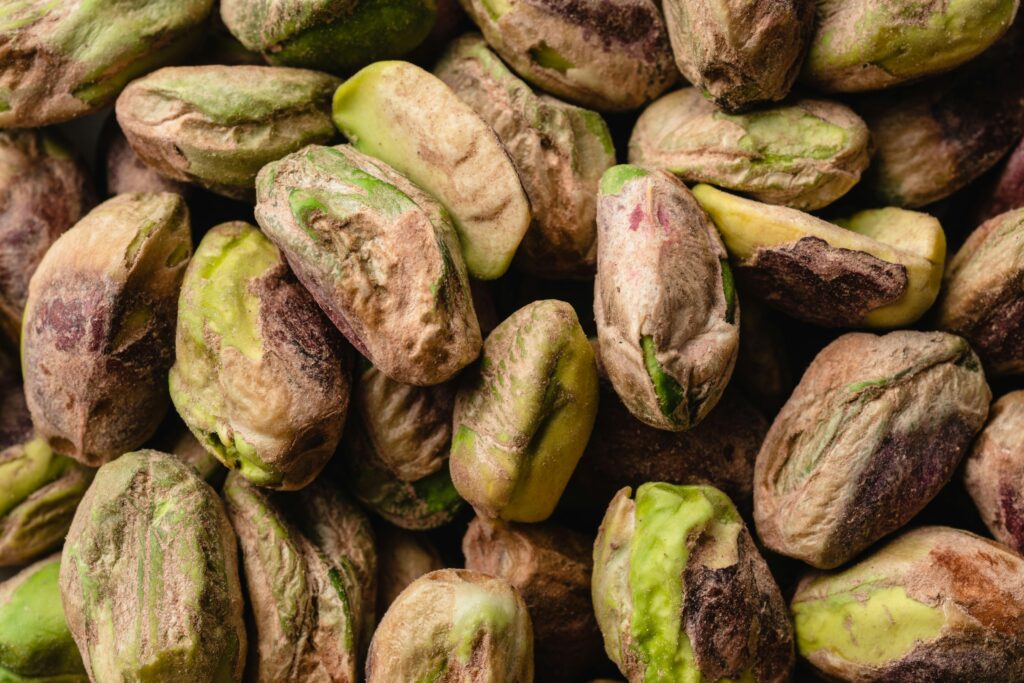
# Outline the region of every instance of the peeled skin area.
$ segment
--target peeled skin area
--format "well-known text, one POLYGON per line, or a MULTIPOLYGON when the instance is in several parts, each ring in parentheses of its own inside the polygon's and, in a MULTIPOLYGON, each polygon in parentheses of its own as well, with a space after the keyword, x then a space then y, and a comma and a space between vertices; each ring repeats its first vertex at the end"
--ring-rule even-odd
POLYGON ((546 95, 536 94, 506 66, 478 35, 468 35, 453 41, 434 73, 493 128, 513 160, 531 204, 533 221, 518 250, 516 262, 520 269, 542 277, 579 278, 593 274, 596 263, 596 200, 599 181, 604 171, 615 164, 615 150, 607 125, 598 113, 568 104, 546 95))
POLYGON ((396 681, 442 680, 457 683, 478 682, 529 683, 534 680, 533 634, 526 606, 516 590, 504 580, 464 569, 442 569, 428 574, 416 580, 398 597, 381 620, 370 647, 366 670, 366 683, 392 683, 396 681))
POLYGON ((142 445, 155 432, 168 407, 167 373, 173 361, 174 331, 179 290, 192 249, 187 206, 178 194, 122 194, 101 204, 58 239, 46 253, 30 283, 22 337, 22 368, 27 402, 37 433, 48 440, 52 449, 94 467, 142 445))
POLYGON ((823 208, 848 192, 859 180, 869 161, 869 133, 866 125, 849 107, 824 100, 803 99, 745 114, 730 115, 720 111, 696 88, 684 88, 661 98, 645 109, 633 130, 629 150, 630 163, 667 170, 688 182, 703 182, 745 194, 759 201, 809 211, 823 208))
POLYGON ((698 424, 719 399, 731 375, 739 346, 739 309, 724 246, 712 223, 681 181, 662 171, 651 172, 635 166, 616 166, 603 175, 598 203, 598 268, 594 304, 602 366, 628 410, 641 421, 656 428, 680 432, 698 424))
POLYGON ((754 516, 761 541, 770 549, 820 568, 833 568, 853 558, 870 545, 903 526, 927 504, 951 478, 974 437, 984 424, 991 396, 977 357, 963 338, 940 332, 896 331, 883 336, 861 333, 845 334, 819 352, 772 425, 756 459, 754 487, 754 516))
POLYGON ((793 632, 781 593, 738 513, 727 496, 710 486, 675 486, 663 483, 646 483, 638 489, 634 500, 631 489, 623 488, 611 501, 595 542, 592 599, 608 655, 630 683, 657 681, 686 681, 776 683, 788 682, 793 663, 793 632))
POLYGON ((486 340, 479 365, 463 376, 455 403, 450 470, 456 489, 484 518, 528 522, 542 521, 551 515, 588 441, 597 412, 598 380, 593 352, 570 305, 556 300, 540 300, 523 307, 499 325, 486 340))
POLYGON ((948 70, 969 61, 995 43, 1010 27, 1019 6, 1019 0, 991 0, 924 3, 914 0, 817 0, 818 13, 815 34, 804 64, 803 81, 816 89, 835 92, 855 92, 881 89, 916 80, 948 70))
POLYGON ((436 570, 443 569, 445 564, 436 548, 427 535, 404 530, 387 524, 381 524, 376 530, 378 541, 378 568, 377 614, 383 615, 400 594, 414 581, 424 575, 436 570))
POLYGON ((942 297, 938 305, 937 325, 942 329, 962 335, 968 339, 981 358, 988 373, 994 376, 1019 375, 1024 373, 1024 227, 1024 208, 1005 213, 986 221, 973 232, 950 262, 945 277, 942 297))
POLYGON ((184 58, 204 33, 202 25, 211 11, 213 0, 27 0, 8 4, 0 21, 0 127, 32 127, 53 124, 94 112, 109 104, 129 81, 163 64, 184 58))
POLYGON ((241 681, 246 653, 246 635, 243 620, 243 602, 238 571, 237 542, 219 496, 187 465, 167 453, 145 450, 126 454, 101 468, 77 512, 63 550, 60 577, 61 596, 68 623, 92 681, 149 680, 241 681))
POLYGON ((310 483, 333 455, 339 441, 347 409, 350 380, 343 340, 290 270, 281 252, 256 228, 240 221, 216 226, 203 237, 185 275, 179 305, 175 363, 170 372, 170 393, 178 413, 207 450, 257 485, 294 491, 310 483))
POLYGON ((999 398, 992 406, 988 422, 976 440, 964 467, 964 483, 987 527, 995 538, 1017 552, 1024 555, 1024 391, 1013 391, 999 398))
POLYGON ((824 327, 902 327, 917 321, 931 306, 939 292, 945 258, 945 235, 939 222, 930 215, 893 208, 866 210, 833 224, 798 210, 764 204, 725 193, 705 184, 694 187, 693 194, 714 222, 731 257, 736 276, 744 289, 791 317, 824 327))
POLYGON ((664 0, 662 4, 669 35, 677 65, 688 81, 706 93, 716 105, 729 112, 741 111, 755 105, 782 100, 787 96, 799 72, 814 26, 814 0, 759 0, 753 3, 743 0, 664 0))
POLYGON ((468 280, 451 222, 441 206, 395 170, 347 146, 329 148, 312 146, 265 167, 259 176, 256 218, 264 232, 283 252, 295 274, 331 320, 360 353, 393 380, 409 384, 430 385, 444 382, 477 357, 481 346, 479 326, 473 308, 468 280))
POLYGON ((967 532, 945 527, 923 527, 900 536, 855 565, 839 572, 810 574, 802 580, 791 603, 800 655, 829 679, 864 683, 871 681, 969 681, 973 683, 1002 683, 1024 679, 1024 559, 1001 545, 967 532))
POLYGON ((550 94, 598 111, 623 111, 637 108, 662 93, 678 79, 665 24, 653 0, 572 0, 460 0, 463 7, 480 29, 489 44, 521 77, 550 94))

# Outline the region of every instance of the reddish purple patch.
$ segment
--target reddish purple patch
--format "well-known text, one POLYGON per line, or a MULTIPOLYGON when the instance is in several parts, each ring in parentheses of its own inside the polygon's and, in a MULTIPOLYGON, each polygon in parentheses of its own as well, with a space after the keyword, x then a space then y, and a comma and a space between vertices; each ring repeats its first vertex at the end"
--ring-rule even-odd
POLYGON ((672 225, 667 212, 664 207, 659 205, 657 209, 657 217, 660 224, 662 226, 666 233, 670 233, 672 229, 672 225))
POLYGON ((637 205, 630 216, 630 231, 637 231, 641 223, 646 218, 641 205, 637 205))
POLYGON ((1024 497, 1020 496, 1018 491, 1009 484, 1005 483, 1000 486, 1000 507, 1003 520, 1003 524, 1009 535, 1013 538, 1016 549, 1024 551, 1024 497))

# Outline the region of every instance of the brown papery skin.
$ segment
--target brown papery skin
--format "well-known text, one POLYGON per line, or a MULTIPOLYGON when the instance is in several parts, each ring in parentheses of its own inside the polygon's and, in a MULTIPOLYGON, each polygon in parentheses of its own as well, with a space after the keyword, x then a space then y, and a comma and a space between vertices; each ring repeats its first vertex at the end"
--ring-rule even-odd
POLYGON ((187 196, 189 192, 188 185, 164 176, 142 161, 129 144, 127 139, 116 124, 116 120, 111 118, 104 133, 105 139, 102 144, 101 154, 105 155, 103 163, 107 192, 109 196, 133 192, 172 192, 187 196))
POLYGON ((965 484, 985 523, 995 538, 1020 553, 1024 554, 1024 391, 1014 391, 1002 397, 993 404, 989 421, 979 436, 966 460, 964 475, 965 484))
POLYGON ((405 588, 418 578, 431 572, 444 568, 445 564, 437 549, 427 536, 386 524, 380 524, 375 531, 378 541, 378 569, 377 614, 383 615, 405 588))
POLYGON ((978 212, 979 222, 986 220, 1010 210, 1024 207, 1024 138, 1010 155, 991 188, 981 200, 978 212))

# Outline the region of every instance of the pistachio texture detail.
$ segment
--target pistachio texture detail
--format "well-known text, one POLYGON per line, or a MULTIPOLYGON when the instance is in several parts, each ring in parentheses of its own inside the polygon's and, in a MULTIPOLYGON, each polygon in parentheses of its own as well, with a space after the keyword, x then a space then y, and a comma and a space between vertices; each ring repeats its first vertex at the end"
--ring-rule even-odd
POLYGON ((425 534, 409 531, 386 524, 380 524, 375 531, 378 541, 378 575, 377 614, 383 615, 391 605, 405 589, 417 579, 433 571, 443 569, 445 564, 437 548, 425 534))
POLYGON ((100 141, 100 167, 103 171, 106 190, 110 196, 127 193, 146 192, 154 193, 173 192, 187 196, 190 188, 188 184, 174 180, 163 175, 145 163, 131 147, 127 139, 116 122, 116 117, 112 117, 104 128, 100 141))
POLYGON ((991 395, 977 357, 963 338, 940 332, 896 331, 883 336, 861 333, 844 334, 818 354, 772 425, 757 457, 754 485, 755 519, 760 538, 768 548, 821 568, 833 568, 848 561, 876 541, 903 526, 923 508, 951 478, 974 437, 984 424, 991 395))
POLYGON ((1014 209, 1024 208, 1024 139, 1022 139, 1006 161, 992 185, 984 194, 977 213, 982 220, 987 220, 1001 214, 1014 209))

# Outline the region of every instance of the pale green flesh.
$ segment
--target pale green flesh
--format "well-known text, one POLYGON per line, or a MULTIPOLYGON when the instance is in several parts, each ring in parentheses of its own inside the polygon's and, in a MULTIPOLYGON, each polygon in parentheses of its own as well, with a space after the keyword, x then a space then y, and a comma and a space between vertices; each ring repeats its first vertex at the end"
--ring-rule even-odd
POLYGON ((600 189, 601 194, 606 195, 614 195, 620 193, 624 185, 630 180, 644 177, 649 175, 649 172, 640 167, 626 164, 614 166, 606 171, 601 178, 600 189))
POLYGON ((494 642, 503 642, 505 634, 509 631, 516 618, 517 604, 506 596, 497 596, 487 589, 469 582, 461 582, 455 596, 455 603, 453 607, 452 626, 448 635, 448 649, 464 665, 468 663, 479 640, 482 633, 488 633, 494 642))
POLYGON ((665 372, 655 355, 657 351, 653 337, 649 336, 642 336, 640 341, 644 359, 645 368, 653 384, 660 411, 665 417, 672 418, 679 405, 683 403, 686 397, 681 385, 672 377, 665 372))
POLYGON ((0 515, 6 514, 36 491, 61 475, 67 468, 71 461, 63 456, 58 455, 52 452, 45 439, 38 437, 24 444, 21 456, 0 464, 0 481, 4 482, 4 486, 0 488, 0 515))
POLYGON ((829 159, 842 152, 848 142, 849 135, 843 128, 832 124, 797 107, 783 107, 739 115, 730 115, 715 111, 714 118, 732 122, 747 132, 738 141, 740 149, 757 155, 756 164, 785 164, 794 160, 809 158, 819 160, 829 159))

